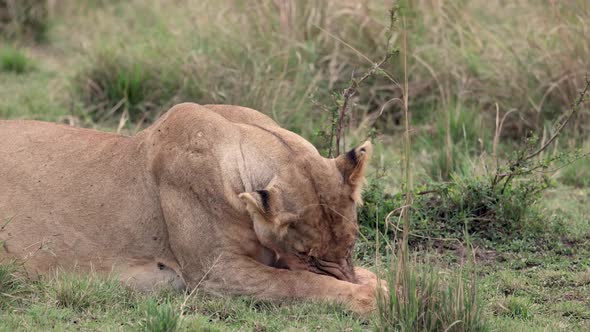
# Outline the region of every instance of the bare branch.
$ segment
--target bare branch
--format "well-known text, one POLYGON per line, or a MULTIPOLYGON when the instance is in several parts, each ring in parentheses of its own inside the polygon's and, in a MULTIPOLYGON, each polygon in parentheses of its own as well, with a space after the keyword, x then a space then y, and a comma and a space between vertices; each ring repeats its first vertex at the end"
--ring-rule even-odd
POLYGON ((586 84, 585 88, 581 91, 579 96, 575 103, 574 102, 572 106, 570 112, 558 127, 552 136, 539 148, 535 151, 523 158, 524 162, 538 155, 548 147, 559 135, 564 128, 569 122, 575 113, 576 113, 580 110, 581 106, 585 100, 586 95, 590 88, 590 77, 586 76, 586 84))
POLYGON ((340 143, 343 138, 344 123, 350 100, 356 93, 360 85, 367 79, 372 76, 393 56, 394 52, 388 52, 378 63, 374 63, 371 69, 364 74, 361 78, 357 80, 353 78, 351 82, 350 86, 343 90, 342 94, 343 100, 340 108, 338 112, 338 120, 336 128, 336 155, 340 155, 340 143))

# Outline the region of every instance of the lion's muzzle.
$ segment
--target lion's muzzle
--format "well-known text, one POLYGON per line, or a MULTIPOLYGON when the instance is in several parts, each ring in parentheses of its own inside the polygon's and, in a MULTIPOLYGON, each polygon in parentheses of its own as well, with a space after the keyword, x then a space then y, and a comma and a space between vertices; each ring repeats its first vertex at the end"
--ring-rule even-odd
POLYGON ((275 267, 287 268, 295 271, 302 270, 306 270, 313 273, 330 276, 340 280, 355 283, 357 283, 357 279, 350 259, 342 259, 337 262, 330 261, 311 256, 295 255, 283 255, 274 266, 275 267))
POLYGON ((337 262, 333 262, 316 258, 312 258, 312 267, 317 271, 311 271, 317 273, 329 275, 334 277, 339 280, 351 282, 356 283, 356 278, 353 267, 349 260, 343 259, 337 262))

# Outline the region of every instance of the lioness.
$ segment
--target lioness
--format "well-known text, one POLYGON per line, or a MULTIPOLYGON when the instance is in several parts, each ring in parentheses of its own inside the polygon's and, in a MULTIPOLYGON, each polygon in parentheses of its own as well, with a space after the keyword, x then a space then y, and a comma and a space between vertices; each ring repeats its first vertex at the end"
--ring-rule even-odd
POLYGON ((376 279, 372 273, 352 266, 351 257, 358 230, 354 205, 359 202, 363 174, 372 149, 368 142, 335 159, 324 159, 311 144, 296 134, 281 128, 267 116, 245 107, 183 103, 175 106, 152 126, 132 137, 33 121, 0 121, 0 244, 0 257, 22 260, 29 274, 45 273, 57 267, 118 273, 122 279, 138 288, 149 289, 160 283, 172 283, 178 287, 199 288, 211 293, 244 294, 266 299, 308 298, 341 302, 361 314, 374 308, 376 279))

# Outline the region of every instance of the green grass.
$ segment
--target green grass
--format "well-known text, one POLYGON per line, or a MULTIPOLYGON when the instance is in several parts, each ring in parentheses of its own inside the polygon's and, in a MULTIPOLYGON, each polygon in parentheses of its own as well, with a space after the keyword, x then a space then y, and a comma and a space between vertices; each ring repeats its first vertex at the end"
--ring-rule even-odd
MULTIPOLYGON (((25 293, 16 293, 13 287, 10 296, 15 301, 8 302, 0 309, 0 330, 74 330, 78 329, 105 330, 186 331, 219 330, 223 331, 240 329, 249 330, 282 331, 287 327, 297 330, 318 330, 341 331, 351 327, 356 330, 369 329, 368 321, 344 311, 343 307, 326 304, 299 303, 295 304, 278 304, 254 300, 247 297, 237 297, 231 298, 197 295, 189 298, 183 293, 165 290, 152 294, 132 293, 113 280, 91 275, 87 276, 61 275, 39 281, 22 279, 23 284, 29 291, 25 293)), ((11 269, 11 265, 0 265, 0 273, 5 267, 11 269)))
MULTIPOLYGON (((161 330, 174 325, 178 331, 210 330, 215 331, 238 330, 281 331, 286 329, 340 331, 350 329, 355 331, 381 329, 390 331, 392 326, 407 326, 396 320, 383 328, 383 322, 377 315, 366 319, 347 312, 340 306, 299 302, 282 304, 259 301, 246 297, 222 297, 206 296, 201 293, 187 299, 186 294, 165 290, 150 295, 129 292, 112 279, 90 275, 80 276, 61 272, 38 281, 28 280, 18 265, 6 262, 0 265, 0 330, 98 330, 161 330)), ((406 318, 415 317, 425 305, 444 306, 428 313, 445 320, 447 325, 463 311, 455 306, 458 294, 472 294, 471 271, 475 272, 480 315, 477 321, 493 331, 543 331, 548 330, 587 331, 590 327, 590 318, 587 304, 590 300, 590 228, 588 224, 589 205, 583 203, 588 197, 587 192, 578 195, 567 190, 553 190, 545 194, 552 212, 567 209, 571 214, 565 243, 547 250, 498 250, 488 258, 476 255, 472 271, 466 269, 458 251, 453 249, 437 250, 424 249, 416 252, 406 276, 405 291, 414 290, 412 311, 404 312, 406 318), (576 209, 568 208, 575 203, 576 209)), ((387 278, 383 270, 387 258, 379 257, 381 276, 387 278)), ((459 330, 464 325, 457 323, 454 330, 459 330)), ((388 316, 397 319, 402 315, 388 316)), ((375 264, 374 256, 370 261, 375 264)))
POLYGON ((100 310, 108 305, 114 305, 124 307, 133 302, 133 294, 124 288, 117 280, 105 278, 100 278, 90 275, 79 276, 67 273, 57 276, 51 281, 46 296, 49 301, 59 308, 65 308, 80 312, 100 310))
POLYGON ((573 246, 567 256, 558 250, 541 253, 533 253, 509 255, 505 261, 483 268, 487 275, 482 280, 484 298, 490 305, 488 310, 493 318, 492 322, 497 325, 509 330, 527 327, 523 330, 567 330, 584 331, 590 328, 590 312, 587 305, 589 300, 588 292, 589 288, 587 275, 590 270, 589 250, 588 241, 584 241, 573 246))
POLYGON ((559 179, 564 184, 580 188, 585 188, 590 187, 590 156, 587 156, 569 165, 562 170, 559 179))
MULTIPOLYGON (((448 325, 461 318, 462 309, 457 305, 474 306, 469 297, 457 302, 459 294, 470 295, 474 291, 470 273, 461 274, 457 263, 444 263, 446 254, 430 252, 428 261, 422 262, 422 258, 413 259, 403 290, 410 292, 412 306, 395 306, 396 316, 388 315, 392 323, 384 326, 378 315, 365 319, 346 312, 341 306, 297 302, 281 304, 255 300, 247 297, 219 297, 200 295, 186 299, 186 294, 165 290, 152 294, 131 293, 112 280, 101 278, 95 275, 83 276, 60 274, 38 281, 33 281, 21 276, 6 278, 2 271, 18 272, 18 267, 11 264, 0 264, 0 282, 3 292, 11 295, 0 299, 0 330, 73 330, 77 329, 171 331, 175 325, 178 331, 210 330, 215 331, 238 330, 281 331, 286 329, 340 331, 350 329, 355 331, 368 330, 391 330, 395 326, 401 327, 419 323, 420 311, 448 325), (410 318, 415 317, 413 321, 401 321, 401 317, 410 318), (433 308, 437 310, 419 311, 433 308)), ((501 252, 495 260, 476 261, 472 271, 478 276, 477 285, 479 316, 473 316, 468 330, 463 323, 457 323, 451 331, 500 330, 540 331, 551 330, 586 331, 590 326, 590 313, 587 304, 590 299, 590 247, 587 240, 572 246, 572 251, 565 255, 558 250, 539 252, 501 252)))
POLYGON ((398 255, 387 272, 387 283, 390 289, 395 291, 386 296, 379 302, 375 321, 375 330, 380 331, 489 331, 490 326, 483 314, 482 306, 478 292, 478 283, 474 274, 470 276, 461 269, 444 280, 440 272, 427 265, 421 266, 416 262, 409 261, 407 267, 403 267, 402 255, 398 255))
POLYGON ((31 61, 22 51, 15 48, 8 47, 0 48, 0 71, 5 72, 11 73, 22 74, 30 70, 33 66, 31 61))
POLYGON ((179 308, 174 308, 172 304, 167 302, 158 303, 155 299, 150 299, 145 304, 145 320, 142 325, 144 331, 155 332, 169 332, 176 331, 178 327, 180 319, 179 308))
POLYGON ((88 112, 94 122, 103 122, 114 118, 118 121, 124 112, 132 123, 145 120, 151 121, 165 109, 180 101, 179 97, 182 92, 184 78, 177 63, 173 61, 165 62, 161 60, 156 61, 152 59, 163 58, 159 53, 149 55, 151 50, 142 50, 141 56, 134 56, 129 50, 109 51, 100 50, 98 54, 93 55, 92 64, 78 73, 73 82, 74 89, 73 95, 78 96, 85 107, 90 109, 88 112))
POLYGON ((4 310, 13 304, 19 299, 19 296, 27 291, 27 286, 26 281, 21 272, 22 272, 16 262, 6 262, 0 265, 0 309, 4 310))

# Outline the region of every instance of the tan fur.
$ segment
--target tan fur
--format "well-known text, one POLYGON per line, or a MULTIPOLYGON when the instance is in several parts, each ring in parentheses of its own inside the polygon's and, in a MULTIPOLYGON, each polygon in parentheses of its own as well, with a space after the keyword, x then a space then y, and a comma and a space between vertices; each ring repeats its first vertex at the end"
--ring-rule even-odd
POLYGON ((375 276, 366 270, 357 278, 351 262, 351 253, 357 234, 355 201, 359 201, 364 170, 371 151, 369 142, 336 159, 323 159, 312 145, 297 135, 281 128, 269 118, 251 109, 234 106, 212 105, 203 106, 187 103, 175 106, 153 125, 135 136, 129 137, 33 121, 0 121, 0 227, 1 259, 21 259, 30 273, 45 273, 56 268, 74 268, 119 273, 125 282, 143 289, 155 287, 163 282, 191 288, 198 286, 211 293, 251 295, 267 299, 307 298, 341 302, 358 312, 366 312, 374 308, 375 276))

